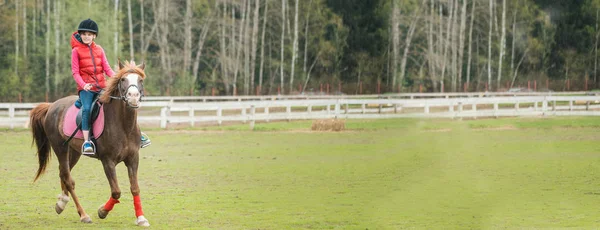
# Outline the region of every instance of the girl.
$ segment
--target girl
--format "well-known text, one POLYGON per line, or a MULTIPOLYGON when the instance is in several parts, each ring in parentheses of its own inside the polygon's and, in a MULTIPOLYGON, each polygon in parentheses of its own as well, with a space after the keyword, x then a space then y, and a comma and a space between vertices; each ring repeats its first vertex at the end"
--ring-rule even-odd
MULTIPOLYGON (((80 99, 82 104, 82 130, 84 138, 84 142, 82 146, 82 154, 87 155, 95 155, 95 149, 89 138, 89 116, 91 105, 94 99, 101 90, 106 87, 104 73, 110 77, 115 74, 108 63, 105 53, 101 46, 96 44, 94 41, 98 33, 98 28, 97 23, 90 19, 86 19, 80 23, 77 31, 73 33, 71 37, 72 55, 72 71, 74 80, 76 81, 80 99)), ((148 137, 142 132, 142 148, 147 147, 151 143, 148 137)))

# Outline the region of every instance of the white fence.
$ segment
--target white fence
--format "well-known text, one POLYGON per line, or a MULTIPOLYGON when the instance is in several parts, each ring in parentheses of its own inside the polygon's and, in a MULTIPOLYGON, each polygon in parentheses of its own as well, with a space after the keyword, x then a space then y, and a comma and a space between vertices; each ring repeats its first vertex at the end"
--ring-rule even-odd
MULTIPOLYGON (((336 118, 347 119, 369 119, 403 117, 475 118, 480 117, 523 116, 599 116, 600 96, 572 92, 567 94, 563 93, 541 94, 537 93, 467 94, 412 94, 352 96, 323 96, 309 97, 303 96, 267 97, 147 97, 138 115, 138 120, 142 126, 152 125, 164 128, 174 125, 222 124, 226 122, 238 122, 249 123, 252 128, 256 121, 263 121, 336 118)), ((37 103, 0 103, 0 126, 17 127, 27 127, 28 113, 37 103)))

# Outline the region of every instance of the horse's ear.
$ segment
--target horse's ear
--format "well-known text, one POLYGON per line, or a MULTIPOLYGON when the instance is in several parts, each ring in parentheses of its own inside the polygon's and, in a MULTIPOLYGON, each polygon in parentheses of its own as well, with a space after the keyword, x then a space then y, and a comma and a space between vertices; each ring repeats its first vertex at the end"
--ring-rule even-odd
POLYGON ((121 61, 119 57, 118 59, 118 65, 119 69, 123 69, 124 67, 123 63, 121 61))
POLYGON ((145 62, 142 62, 142 64, 138 66, 141 70, 144 70, 145 68, 145 62))

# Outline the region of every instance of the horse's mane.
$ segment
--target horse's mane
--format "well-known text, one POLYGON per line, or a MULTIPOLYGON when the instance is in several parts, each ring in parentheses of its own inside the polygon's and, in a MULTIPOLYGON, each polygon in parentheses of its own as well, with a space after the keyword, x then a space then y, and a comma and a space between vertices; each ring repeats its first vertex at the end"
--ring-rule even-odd
POLYGON ((119 69, 117 73, 112 77, 107 80, 106 87, 103 94, 100 97, 99 101, 103 103, 107 103, 111 100, 110 96, 120 96, 118 91, 119 83, 122 77, 128 74, 133 73, 138 74, 143 80, 146 76, 144 70, 140 67, 136 65, 134 61, 126 61, 122 65, 119 60, 119 69))

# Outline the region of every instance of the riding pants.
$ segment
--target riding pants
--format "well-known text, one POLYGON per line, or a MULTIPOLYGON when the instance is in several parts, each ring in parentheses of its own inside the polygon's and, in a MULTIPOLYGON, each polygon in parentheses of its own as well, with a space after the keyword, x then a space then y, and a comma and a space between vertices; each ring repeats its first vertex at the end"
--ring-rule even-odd
POLYGON ((83 90, 79 92, 79 96, 82 104, 81 110, 82 108, 82 130, 87 131, 89 131, 90 127, 89 121, 90 119, 91 108, 93 101, 97 95, 98 93, 91 91, 90 91, 83 90))

